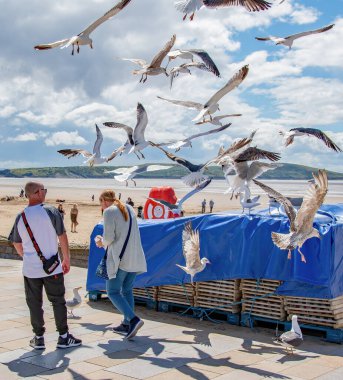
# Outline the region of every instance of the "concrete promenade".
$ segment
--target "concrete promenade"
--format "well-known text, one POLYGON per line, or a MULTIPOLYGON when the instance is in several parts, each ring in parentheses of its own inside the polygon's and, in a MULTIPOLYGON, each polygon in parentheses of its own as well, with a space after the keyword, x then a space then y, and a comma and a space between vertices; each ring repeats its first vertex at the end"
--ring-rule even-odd
MULTIPOLYGON (((324 342, 319 338, 305 336, 301 350, 297 350, 295 355, 286 355, 283 348, 273 343, 275 331, 262 329, 250 329, 227 324, 202 321, 173 314, 160 313, 142 308, 137 309, 139 315, 144 319, 145 323, 138 335, 133 341, 127 341, 110 331, 111 326, 120 323, 121 317, 116 313, 108 300, 97 302, 88 302, 87 298, 83 298, 83 305, 75 311, 76 318, 69 318, 70 332, 83 340, 83 347, 62 350, 56 349, 57 336, 51 307, 45 297, 46 351, 34 351, 28 344, 33 335, 24 293, 20 261, 0 259, 0 380, 7 380, 24 378, 33 380, 52 379, 106 380, 117 379, 147 379, 172 380, 195 379, 199 380, 212 379, 220 380, 279 379, 304 379, 337 380, 343 379, 343 346, 324 342)), ((66 277, 67 298, 71 298, 73 286, 83 286, 82 295, 85 295, 86 269, 72 267, 71 272, 66 277)))

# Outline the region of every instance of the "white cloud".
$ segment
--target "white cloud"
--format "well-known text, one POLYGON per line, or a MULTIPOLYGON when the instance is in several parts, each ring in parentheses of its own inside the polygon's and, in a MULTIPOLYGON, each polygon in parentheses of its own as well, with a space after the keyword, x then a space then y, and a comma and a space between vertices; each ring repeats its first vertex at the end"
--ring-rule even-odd
POLYGON ((45 140, 45 144, 48 146, 55 146, 59 145, 74 146, 83 145, 87 144, 87 140, 86 140, 81 136, 78 133, 78 131, 70 132, 65 131, 61 131, 52 134, 47 138, 45 140))
POLYGON ((28 133, 22 134, 12 138, 8 138, 7 141, 20 142, 32 141, 36 141, 37 140, 39 136, 37 133, 29 132, 28 133))

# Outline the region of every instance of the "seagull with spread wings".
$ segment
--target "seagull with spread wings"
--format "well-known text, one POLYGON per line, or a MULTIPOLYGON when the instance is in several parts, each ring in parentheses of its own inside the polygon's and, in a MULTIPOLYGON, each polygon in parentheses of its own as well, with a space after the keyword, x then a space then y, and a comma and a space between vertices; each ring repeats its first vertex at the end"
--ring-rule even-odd
POLYGON ((191 220, 185 224, 184 229, 182 233, 182 243, 183 253, 185 260, 186 266, 176 265, 184 271, 191 276, 191 282, 193 285, 193 279, 196 274, 204 270, 207 264, 210 264, 210 261, 206 258, 200 259, 200 238, 198 230, 193 230, 192 227, 191 220))
POLYGON ((192 62, 188 63, 185 63, 179 66, 175 67, 172 68, 169 73, 170 79, 170 87, 171 89, 175 78, 179 76, 180 73, 190 74, 191 75, 192 74, 190 68, 197 68, 204 71, 210 71, 206 66, 204 63, 198 62, 192 62))
POLYGON ((223 125, 221 121, 222 119, 230 117, 239 117, 243 115, 241 114, 228 114, 226 115, 220 115, 213 117, 211 118, 213 119, 207 119, 197 122, 196 125, 201 125, 206 123, 210 123, 214 125, 218 125, 222 126, 223 125))
POLYGON ((128 150, 129 143, 131 147, 128 151, 128 153, 134 152, 139 160, 140 158, 136 152, 140 152, 142 158, 145 158, 142 152, 142 150, 150 144, 145 139, 144 135, 146 127, 148 123, 148 117, 145 109, 141 103, 137 103, 137 121, 136 125, 134 129, 131 127, 124 124, 113 122, 106 122, 102 124, 106 126, 112 128, 117 128, 124 129, 128 135, 127 148, 128 150))
POLYGON ((80 33, 75 36, 51 43, 45 44, 40 44, 35 46, 34 49, 39 50, 46 50, 51 49, 56 47, 65 48, 72 46, 72 55, 74 55, 74 51, 75 45, 77 48, 77 53, 79 53, 80 47, 82 45, 88 45, 93 49, 93 41, 89 36, 96 28, 109 19, 113 17, 129 4, 131 0, 122 0, 116 5, 107 12, 101 17, 95 21, 80 33))
POLYGON ((205 116, 209 115, 210 119, 212 119, 212 114, 219 110, 219 106, 218 102, 228 93, 237 87, 246 77, 248 73, 249 69, 248 65, 245 65, 227 82, 225 86, 218 91, 204 104, 194 102, 190 101, 184 101, 168 99, 158 96, 158 98, 169 102, 178 105, 189 108, 197 109, 200 113, 192 120, 194 121, 205 120, 205 116))
POLYGON ((148 172, 164 170, 171 168, 172 168, 172 166, 160 165, 144 164, 139 166, 138 166, 118 168, 110 171, 104 171, 104 173, 115 173, 114 179, 120 182, 126 182, 126 186, 128 186, 128 181, 131 180, 134 184, 136 187, 136 183, 133 178, 137 176, 145 173, 148 172))
POLYGON ((197 165, 192 163, 165 150, 161 147, 154 143, 150 141, 150 144, 155 147, 156 147, 165 153, 168 158, 187 169, 190 173, 180 179, 188 186, 195 187, 205 180, 207 180, 210 178, 202 172, 207 168, 208 161, 207 163, 197 165))
POLYGON ((314 34, 325 32, 333 28, 334 24, 332 24, 318 29, 303 32, 291 35, 284 37, 268 36, 270 37, 255 37, 256 40, 263 41, 269 41, 269 40, 273 42, 277 45, 282 45, 288 46, 290 50, 292 46, 294 41, 299 38, 314 34))
POLYGON ((170 149, 175 149, 175 152, 179 151, 181 148, 188 147, 192 147, 192 145, 191 141, 196 138, 203 136, 209 135, 215 133, 217 133, 226 129, 232 124, 230 123, 225 125, 218 128, 192 135, 187 138, 180 140, 171 141, 166 143, 154 143, 158 146, 166 146, 170 149))
POLYGON ((203 181, 192 190, 186 194, 186 195, 176 202, 176 204, 172 204, 166 201, 161 199, 151 198, 153 201, 169 208, 172 212, 175 216, 175 214, 180 215, 182 210, 182 206, 185 201, 195 194, 201 191, 211 183, 212 179, 208 179, 203 181))
POLYGON ((161 67, 162 62, 172 48, 176 40, 176 35, 174 34, 170 40, 166 44, 161 51, 160 50, 153 59, 149 65, 145 60, 141 59, 121 58, 122 60, 129 61, 141 66, 141 70, 134 70, 133 73, 135 75, 141 75, 141 78, 139 82, 145 83, 149 75, 150 76, 155 76, 160 74, 164 74, 168 76, 166 69, 167 68, 161 67))
POLYGON ((290 259, 292 250, 297 249, 300 254, 302 262, 306 263, 306 259, 304 255, 301 251, 303 244, 309 239, 313 237, 321 238, 318 230, 313 227, 313 222, 316 212, 322 204, 328 191, 328 181, 326 171, 320 169, 317 174, 313 174, 314 183, 311 183, 305 195, 300 208, 297 213, 289 199, 268 186, 256 180, 252 181, 267 193, 283 205, 290 222, 290 232, 287 234, 272 232, 272 240, 276 246, 283 250, 288 250, 288 259, 290 259))
POLYGON ((200 9, 204 6, 208 8, 214 8, 234 6, 242 6, 246 8, 249 12, 253 11, 254 12, 256 11, 267 10, 272 4, 264 0, 178 0, 174 2, 176 9, 184 14, 183 20, 186 19, 188 14, 190 14, 190 20, 193 20, 196 11, 200 9))
POLYGON ((330 139, 325 133, 318 129, 312 128, 293 128, 286 132, 280 131, 279 132, 284 138, 285 143, 284 141, 286 147, 290 145, 294 142, 294 138, 297 136, 305 136, 303 135, 311 136, 315 137, 324 142, 325 145, 329 148, 337 152, 342 152, 341 148, 330 139))
POLYGON ((81 155, 87 159, 84 163, 85 164, 89 164, 91 167, 95 165, 99 165, 103 163, 108 161, 108 158, 106 157, 101 156, 101 154, 100 150, 103 140, 103 136, 97 124, 96 125, 96 132, 97 136, 93 149, 93 153, 83 149, 62 149, 57 152, 65 156, 69 159, 75 156, 81 155))
POLYGON ((205 50, 199 49, 179 49, 171 51, 167 54, 167 55, 169 59, 167 67, 171 61, 177 58, 188 60, 190 59, 193 63, 194 61, 194 56, 200 59, 206 68, 211 72, 218 77, 220 77, 220 73, 216 65, 210 56, 205 50))

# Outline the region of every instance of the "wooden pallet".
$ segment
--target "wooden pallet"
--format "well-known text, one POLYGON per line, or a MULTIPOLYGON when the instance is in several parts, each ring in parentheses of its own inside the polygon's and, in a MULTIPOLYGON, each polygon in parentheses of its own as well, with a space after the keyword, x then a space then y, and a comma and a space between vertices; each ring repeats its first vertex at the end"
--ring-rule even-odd
POLYGON ((290 317, 295 314, 297 315, 300 322, 305 324, 320 325, 339 329, 343 327, 343 296, 332 299, 322 299, 294 297, 287 297, 285 299, 285 307, 290 317))
POLYGON ((158 289, 158 287, 147 287, 143 288, 133 288, 133 294, 135 298, 146 299, 148 299, 152 301, 157 301, 158 289))
POLYGON ((219 280, 221 281, 216 281, 198 282, 196 287, 195 300, 195 306, 208 309, 213 309, 221 311, 225 311, 231 313, 239 313, 241 309, 241 304, 232 305, 232 303, 240 301, 241 297, 240 284, 240 280, 219 280))
POLYGON ((274 293, 277 288, 281 285, 281 281, 263 279, 259 280, 253 279, 241 279, 240 288, 242 292, 242 313, 248 313, 257 316, 282 321, 286 319, 286 310, 285 310, 283 297, 276 295, 269 295, 270 293, 274 293))
POLYGON ((194 306, 194 301, 196 289, 196 283, 194 286, 190 284, 185 284, 181 285, 165 285, 159 286, 157 297, 158 302, 167 302, 167 303, 183 305, 194 306))

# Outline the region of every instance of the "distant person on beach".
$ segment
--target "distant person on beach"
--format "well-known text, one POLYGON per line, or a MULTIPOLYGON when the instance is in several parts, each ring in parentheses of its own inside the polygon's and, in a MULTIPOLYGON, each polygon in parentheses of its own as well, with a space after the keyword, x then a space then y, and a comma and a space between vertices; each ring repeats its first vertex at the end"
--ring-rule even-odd
POLYGON ((202 211, 200 212, 205 213, 206 211, 206 199, 204 199, 201 204, 202 208, 202 211))
POLYGON ((64 215, 66 214, 62 204, 61 202, 58 206, 58 211, 60 212, 62 219, 64 219, 64 215))
POLYGON ((26 301, 30 312, 31 324, 35 335, 30 341, 29 345, 35 349, 45 349, 44 335, 45 331, 43 313, 43 286, 48 299, 52 303, 56 327, 59 334, 57 348, 67 348, 81 345, 81 341, 70 334, 67 322, 67 311, 65 297, 64 275, 70 271, 70 256, 68 239, 60 212, 55 207, 44 204, 47 190, 42 183, 34 182, 28 182, 25 186, 25 194, 28 199, 28 205, 22 212, 18 214, 11 232, 8 238, 13 244, 19 256, 23 258, 22 273, 23 271, 26 301), (43 269, 43 260, 51 259, 56 265, 55 269, 49 274, 43 269), (59 257, 54 257, 58 251, 58 241, 59 241, 63 258, 62 264, 59 257))
POLYGON ((79 224, 77 220, 78 214, 78 209, 76 204, 74 204, 70 212, 71 224, 71 231, 72 233, 76 233, 76 226, 79 224))
POLYGON ((125 204, 116 198, 114 191, 110 190, 106 190, 101 193, 99 199, 104 218, 103 225, 103 237, 99 236, 96 237, 96 246, 106 248, 107 256, 106 265, 109 279, 106 282, 107 295, 115 307, 122 313, 124 318, 122 322, 119 326, 113 328, 113 332, 121 334, 125 334, 126 339, 130 339, 135 336, 144 323, 134 312, 134 308, 133 285, 137 274, 143 273, 147 271, 147 267, 136 217, 133 208, 125 204))
POLYGON ((91 198, 92 200, 93 202, 95 198, 94 193, 91 198))
POLYGON ((137 216, 138 218, 142 218, 143 216, 142 211, 143 213, 143 206, 141 205, 137 207, 137 216))
POLYGON ((212 199, 209 201, 210 213, 212 213, 214 205, 214 201, 212 199))
POLYGON ((130 197, 129 196, 126 202, 126 204, 131 205, 129 206, 134 207, 134 203, 130 197))
POLYGON ((22 198, 24 197, 24 189, 21 189, 19 197, 22 198))

